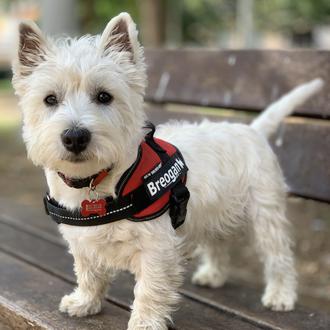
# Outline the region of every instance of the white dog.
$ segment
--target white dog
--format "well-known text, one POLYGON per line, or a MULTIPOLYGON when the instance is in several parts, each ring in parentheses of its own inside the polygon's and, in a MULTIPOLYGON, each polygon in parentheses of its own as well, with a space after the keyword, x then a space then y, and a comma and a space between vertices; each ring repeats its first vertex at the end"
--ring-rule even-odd
MULTIPOLYGON (((164 329, 179 298, 178 289, 183 279, 182 261, 187 252, 199 251, 202 261, 192 279, 194 283, 218 288, 225 283, 228 273, 227 240, 236 229, 247 225, 254 235, 254 242, 264 264, 266 287, 262 300, 263 305, 277 311, 293 310, 297 297, 296 293, 297 281, 285 209, 286 187, 280 167, 266 139, 275 131, 282 119, 321 88, 322 81, 316 80, 299 87, 271 106, 249 126, 241 124, 217 123, 205 121, 200 124, 176 123, 160 125, 155 132, 157 136, 175 145, 182 153, 188 167, 187 186, 191 194, 185 223, 175 231, 167 211, 154 220, 135 223, 126 219, 98 226, 82 227, 61 224, 59 227, 74 257, 78 286, 70 295, 64 296, 60 304, 60 310, 72 316, 83 316, 98 313, 108 284, 118 270, 130 270, 136 276, 135 297, 128 329, 164 329)), ((129 14, 123 13, 110 21, 101 36, 70 39, 55 42, 45 37, 33 22, 21 23, 18 56, 13 65, 14 76, 13 83, 24 114, 23 136, 29 156, 35 164, 44 167, 51 197, 68 210, 79 209, 82 201, 89 199, 89 187, 77 189, 68 186, 58 174, 62 173, 65 178, 85 178, 108 168, 108 176, 96 187, 100 197, 116 196, 115 187, 121 176, 136 160, 138 148, 147 132, 145 126, 146 117, 143 108, 143 97, 147 81, 143 50, 138 41, 136 28, 129 14), (79 132, 77 145, 63 139, 63 134, 73 128, 79 132)))

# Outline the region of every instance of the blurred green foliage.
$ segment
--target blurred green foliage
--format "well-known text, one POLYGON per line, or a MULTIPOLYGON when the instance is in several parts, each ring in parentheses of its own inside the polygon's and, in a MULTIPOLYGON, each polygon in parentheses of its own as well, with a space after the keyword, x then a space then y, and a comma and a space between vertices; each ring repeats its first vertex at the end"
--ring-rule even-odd
POLYGON ((235 24, 236 10, 236 1, 218 0, 184 0, 182 16, 183 40, 187 42, 200 43, 204 40, 212 39, 212 35, 216 35, 220 31, 231 29, 235 24))
MULTIPOLYGON (((276 31, 290 35, 309 32, 311 31, 313 26, 321 24, 330 24, 330 0, 254 0, 254 19, 256 29, 260 31, 276 31)), ((235 27, 236 11, 237 0, 153 0, 156 1, 163 1, 167 7, 171 7, 170 11, 167 9, 164 14, 178 10, 181 14, 182 41, 185 43, 191 43, 202 44, 209 39, 215 41, 221 32, 230 30, 235 27)), ((132 15, 134 19, 139 25, 141 5, 145 0, 76 0, 78 4, 78 9, 83 33, 97 33, 101 31, 109 20, 112 17, 123 11, 127 11, 132 15)), ((25 0, 0 0, 0 6, 5 7, 10 4, 27 1, 25 0)), ((168 16, 166 20, 169 25, 172 20, 168 16)))
POLYGON ((11 80, 9 79, 4 79, 6 78, 2 79, 0 77, 0 91, 8 91, 12 89, 11 82, 11 80))
POLYGON ((256 23, 259 28, 284 32, 289 32, 302 33, 311 29, 314 25, 330 24, 330 0, 281 0, 255 0, 255 17, 256 23))
POLYGON ((128 11, 133 18, 137 23, 139 21, 138 16, 138 6, 136 0, 78 0, 79 5, 79 9, 82 26, 82 32, 91 34, 100 32, 108 22, 111 17, 115 16, 123 11, 128 11))
MULTIPOLYGON (((312 27, 319 24, 330 24, 330 0, 254 0, 254 9, 255 25, 257 29, 265 31, 276 31, 288 34, 303 33, 311 31, 312 27)), ((182 36, 183 42, 202 44, 206 40, 213 40, 219 35, 219 31, 227 31, 235 27, 236 9, 236 5, 237 1, 231 0, 181 0, 183 5, 178 5, 176 1, 170 0, 163 0, 167 6, 172 6, 171 10, 165 12, 172 12, 180 8, 182 17, 182 36)), ((139 5, 143 0, 78 0, 83 32, 93 33, 98 32, 103 28, 110 18, 122 11, 128 11, 133 17, 138 24, 139 22, 139 5)), ((167 22, 172 21, 168 17, 167 22)))

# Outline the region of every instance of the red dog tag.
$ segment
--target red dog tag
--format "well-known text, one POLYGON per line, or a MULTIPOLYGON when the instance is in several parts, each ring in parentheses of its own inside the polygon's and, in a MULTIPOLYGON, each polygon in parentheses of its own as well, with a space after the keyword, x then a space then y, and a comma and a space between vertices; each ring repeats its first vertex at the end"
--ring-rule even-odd
POLYGON ((88 217, 89 215, 96 214, 100 216, 102 216, 106 214, 106 201, 103 199, 100 199, 96 200, 90 200, 92 201, 86 200, 82 201, 81 206, 81 215, 85 217, 88 217))

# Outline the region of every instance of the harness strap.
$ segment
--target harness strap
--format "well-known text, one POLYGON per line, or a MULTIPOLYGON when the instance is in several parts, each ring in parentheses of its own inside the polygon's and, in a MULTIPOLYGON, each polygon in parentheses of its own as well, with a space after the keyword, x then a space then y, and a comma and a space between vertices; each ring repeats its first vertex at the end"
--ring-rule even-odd
POLYGON ((119 202, 107 202, 107 211, 105 215, 101 216, 97 215, 93 215, 88 217, 83 217, 79 210, 70 211, 65 208, 61 206, 53 199, 47 194, 44 200, 45 209, 47 214, 58 224, 64 224, 78 226, 95 226, 117 221, 130 216, 133 205, 130 201, 122 198, 119 202))
POLYGON ((162 163, 166 163, 169 159, 170 157, 164 149, 155 141, 154 136, 155 131, 155 127, 152 123, 148 123, 147 126, 150 130, 146 136, 145 135, 145 140, 148 145, 155 151, 156 151, 162 162, 162 163))
POLYGON ((188 189, 183 182, 179 182, 172 190, 172 193, 170 199, 170 209, 169 213, 171 220, 172 225, 174 229, 176 229, 184 223, 186 217, 187 211, 187 207, 188 201, 190 197, 190 193, 188 189))
MULTIPOLYGON (((157 172, 146 179, 143 184, 125 196, 120 196, 115 199, 109 197, 105 199, 106 203, 106 211, 105 215, 93 215, 86 217, 82 216, 79 209, 72 211, 65 208, 47 194, 44 199, 44 204, 46 212, 57 224, 65 224, 79 226, 94 226, 114 222, 119 220, 126 219, 138 222, 145 219, 135 219, 134 215, 145 209, 166 192, 170 190, 172 191, 170 203, 170 213, 173 227, 176 228, 183 223, 186 213, 186 208, 189 197, 189 192, 184 183, 188 169, 185 164, 181 154, 178 150, 175 154, 168 158, 167 162, 157 172), (159 180, 177 161, 181 164, 181 173, 164 187, 162 187, 158 184, 159 180), (153 185, 151 190, 149 184, 153 185)), ((168 209, 164 208, 163 213, 168 209)), ((151 217, 144 220, 151 220, 151 217)), ((158 212, 157 216, 161 216, 158 212)))

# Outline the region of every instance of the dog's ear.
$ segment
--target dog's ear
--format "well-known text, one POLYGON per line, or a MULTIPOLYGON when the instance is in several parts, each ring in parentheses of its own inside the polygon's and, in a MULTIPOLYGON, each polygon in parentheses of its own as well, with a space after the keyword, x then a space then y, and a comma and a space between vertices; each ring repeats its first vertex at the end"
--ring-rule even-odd
POLYGON ((48 49, 48 45, 46 40, 43 36, 41 31, 35 23, 31 21, 26 21, 19 24, 19 31, 18 50, 16 62, 14 65, 15 74, 19 74, 21 76, 27 76, 32 73, 33 69, 38 66, 41 62, 45 60, 45 56, 48 49))
POLYGON ((131 17, 128 13, 122 13, 112 19, 107 25, 101 37, 101 50, 106 54, 112 51, 129 52, 134 63, 139 57, 140 45, 138 39, 138 34, 136 26, 131 17))

